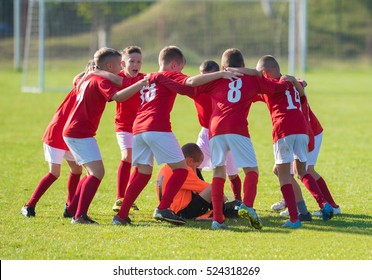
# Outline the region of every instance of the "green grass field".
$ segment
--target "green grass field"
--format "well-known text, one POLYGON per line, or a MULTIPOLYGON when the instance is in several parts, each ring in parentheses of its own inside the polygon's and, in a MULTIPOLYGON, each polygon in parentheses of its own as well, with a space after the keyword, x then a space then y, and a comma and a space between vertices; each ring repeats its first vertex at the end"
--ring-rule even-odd
MULTIPOLYGON (((27 219, 20 214, 20 209, 29 198, 41 177, 47 172, 48 166, 44 160, 41 137, 54 112, 64 97, 65 93, 27 94, 20 92, 21 75, 6 67, 0 70, 0 147, 1 151, 0 196, 1 211, 0 226, 1 260, 12 260, 229 260, 372 260, 372 195, 370 191, 372 183, 371 175, 372 159, 372 117, 371 113, 372 95, 372 72, 370 68, 355 70, 311 70, 306 76, 310 104, 324 127, 323 145, 316 170, 325 178, 336 201, 341 206, 342 214, 327 222, 315 218, 312 223, 303 223, 302 229, 294 230, 280 228, 284 219, 270 210, 270 205, 281 198, 277 180, 271 172, 273 161, 271 141, 271 126, 268 112, 264 104, 253 105, 249 118, 251 135, 258 159, 260 172, 259 184, 255 207, 265 226, 261 231, 249 229, 243 219, 228 219, 230 229, 225 231, 210 231, 210 222, 199 222, 189 221, 184 227, 177 227, 164 223, 159 223, 152 219, 152 213, 157 204, 155 193, 155 181, 159 166, 155 166, 154 173, 148 185, 137 201, 140 210, 131 214, 133 225, 124 227, 111 226, 113 213, 111 209, 116 193, 116 171, 121 157, 115 136, 113 123, 115 104, 108 104, 97 134, 106 170, 106 174, 88 213, 101 224, 97 227, 70 224, 70 220, 62 217, 66 194, 67 164, 63 164, 61 176, 41 199, 36 209, 36 218, 27 219)), ((193 103, 181 95, 177 100, 172 115, 173 130, 181 144, 196 141, 199 128, 193 103)), ((304 188, 303 193, 310 211, 318 210, 315 201, 304 188)), ((71 79, 75 73, 64 73, 62 79, 71 79)), ((186 68, 185 74, 195 74, 196 69, 186 68)), ((231 198, 230 188, 227 183, 225 187, 227 196, 231 198)), ((204 173, 207 180, 211 180, 211 173, 204 173)))

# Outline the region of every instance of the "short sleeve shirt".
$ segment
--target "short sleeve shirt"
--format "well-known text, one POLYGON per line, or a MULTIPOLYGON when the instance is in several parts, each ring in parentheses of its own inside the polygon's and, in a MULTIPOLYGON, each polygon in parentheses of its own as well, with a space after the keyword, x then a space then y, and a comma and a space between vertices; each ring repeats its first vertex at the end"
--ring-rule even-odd
MULTIPOLYGON (((199 178, 195 172, 193 171, 191 167, 188 167, 188 174, 186 179, 184 183, 174 198, 172 203, 170 209, 176 213, 177 213, 187 207, 187 205, 191 202, 192 198, 192 193, 199 193, 203 191, 209 184, 199 178)), ((157 178, 156 191, 159 198, 159 187, 161 186, 162 193, 164 195, 165 187, 169 179, 173 172, 169 165, 165 164, 160 170, 157 178)))
POLYGON ((119 89, 108 80, 99 76, 93 75, 81 84, 74 107, 67 121, 63 131, 63 136, 74 138, 87 138, 95 136, 99 125, 100 120, 105 108, 107 102, 111 100, 113 96, 119 89))

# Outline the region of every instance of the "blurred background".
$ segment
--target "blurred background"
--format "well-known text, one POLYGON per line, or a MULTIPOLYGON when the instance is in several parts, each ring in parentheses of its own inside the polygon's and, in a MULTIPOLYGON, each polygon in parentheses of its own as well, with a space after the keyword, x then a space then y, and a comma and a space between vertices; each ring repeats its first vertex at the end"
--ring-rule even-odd
MULTIPOLYGON (((137 45, 142 48, 144 65, 151 65, 151 71, 156 71, 157 57, 160 49, 166 45, 176 45, 182 48, 190 66, 197 66, 205 59, 214 59, 219 62, 222 52, 228 47, 237 47, 244 53, 247 67, 254 67, 260 56, 270 54, 275 55, 288 72, 303 76, 308 71, 321 67, 352 67, 358 64, 370 67, 372 60, 372 0, 366 0, 195 0, 165 0, 161 1, 99 0, 0 0, 0 67, 10 67, 23 73, 22 88, 27 89, 61 88, 66 87, 62 72, 68 71, 75 73, 82 68, 98 48, 106 46, 120 50, 129 45, 137 45), (60 75, 62 79, 55 79, 56 75, 60 75)), ((71 86, 69 77, 67 87, 71 86)))

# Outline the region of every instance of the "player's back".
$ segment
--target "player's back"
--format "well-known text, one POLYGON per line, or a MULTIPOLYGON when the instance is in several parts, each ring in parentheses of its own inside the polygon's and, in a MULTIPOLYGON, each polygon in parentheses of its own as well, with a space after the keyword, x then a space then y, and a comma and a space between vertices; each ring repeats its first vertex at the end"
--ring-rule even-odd
MULTIPOLYGON (((269 93, 265 92, 263 98, 269 110, 272 121, 273 131, 273 141, 275 141, 286 136, 294 134, 307 134, 307 125, 305 117, 302 112, 302 108, 299 94, 293 85, 289 83, 289 88, 281 93, 269 93)), ((278 80, 277 78, 272 80, 278 80)))
POLYGON ((212 101, 212 113, 210 123, 210 137, 221 134, 237 134, 249 137, 247 116, 252 102, 254 98, 260 91, 260 82, 258 77, 254 76, 242 76, 241 78, 231 81, 227 79, 219 79, 215 81, 199 87, 196 90, 196 95, 207 93, 211 95, 212 101))
POLYGON ((111 100, 112 96, 119 90, 112 82, 102 77, 95 75, 93 75, 81 84, 79 92, 77 96, 74 108, 67 121, 63 133, 64 136, 75 138, 82 138, 93 137, 98 129, 99 123, 107 102, 111 100))
POLYGON ((47 144, 52 147, 61 149, 68 150, 68 148, 63 139, 62 135, 63 129, 70 113, 74 107, 76 102, 76 98, 77 92, 75 86, 66 96, 56 111, 51 121, 48 125, 46 129, 42 138, 43 142, 47 144))
POLYGON ((149 78, 149 86, 141 89, 140 94, 141 103, 135 120, 133 126, 133 133, 136 134, 148 131, 154 131, 171 132, 170 114, 173 107, 177 92, 184 92, 187 87, 188 91, 193 92, 193 88, 183 85, 188 76, 178 72, 164 71, 165 72, 152 73, 149 78))

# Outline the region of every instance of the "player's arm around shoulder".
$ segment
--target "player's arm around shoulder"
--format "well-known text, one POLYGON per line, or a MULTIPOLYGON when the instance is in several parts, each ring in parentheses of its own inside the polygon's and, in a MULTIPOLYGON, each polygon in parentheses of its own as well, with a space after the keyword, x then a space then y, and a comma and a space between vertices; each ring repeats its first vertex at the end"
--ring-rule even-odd
POLYGON ((304 96, 305 95, 304 88, 300 83, 294 76, 288 75, 283 75, 281 78, 281 80, 287 81, 293 84, 297 91, 299 92, 300 96, 304 96))
POLYGON ((208 73, 204 74, 200 74, 195 76, 190 77, 185 81, 185 85, 191 86, 194 87, 203 85, 218 79, 228 79, 231 81, 238 78, 244 74, 242 74, 237 72, 227 71, 218 71, 216 72, 208 73))
POLYGON ((239 73, 244 75, 253 76, 257 76, 262 77, 262 73, 256 69, 254 68, 247 68, 227 67, 226 70, 231 72, 234 73, 239 73))
POLYGON ((129 86, 117 92, 113 95, 112 100, 119 102, 122 102, 128 99, 134 95, 137 92, 143 88, 143 87, 148 86, 149 81, 148 83, 149 76, 147 74, 144 78, 129 86))
POLYGON ((93 72, 93 74, 101 77, 106 79, 110 81, 115 85, 118 86, 122 86, 124 81, 123 82, 123 78, 121 76, 111 73, 110 72, 99 69, 95 69, 93 72))

